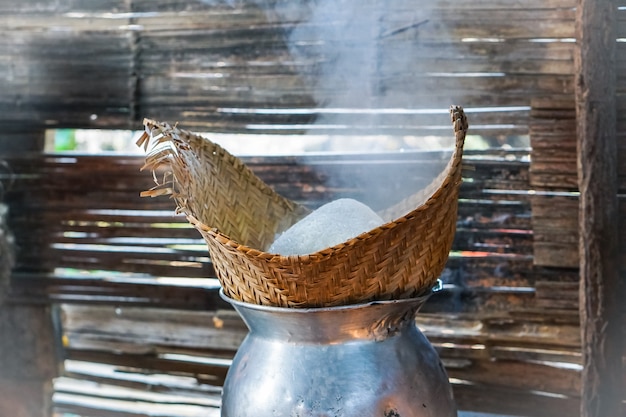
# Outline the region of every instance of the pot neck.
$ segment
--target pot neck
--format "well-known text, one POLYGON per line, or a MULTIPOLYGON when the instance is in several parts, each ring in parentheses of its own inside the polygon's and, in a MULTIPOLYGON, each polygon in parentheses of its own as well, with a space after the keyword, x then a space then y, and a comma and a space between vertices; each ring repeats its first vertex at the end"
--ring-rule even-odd
POLYGON ((222 295, 225 300, 231 303, 241 316, 253 335, 259 338, 281 340, 287 342, 328 344, 341 343, 353 340, 364 340, 381 341, 400 333, 410 325, 414 325, 415 314, 430 296, 430 292, 418 298, 384 301, 376 301, 363 304, 322 308, 308 308, 304 309, 263 306, 236 301, 222 295))

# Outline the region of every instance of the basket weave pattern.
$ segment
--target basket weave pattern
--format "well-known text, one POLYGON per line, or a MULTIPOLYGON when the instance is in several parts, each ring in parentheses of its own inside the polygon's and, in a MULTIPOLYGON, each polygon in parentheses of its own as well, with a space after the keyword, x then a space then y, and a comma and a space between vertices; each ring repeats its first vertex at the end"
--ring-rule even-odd
POLYGON ((143 195, 153 196, 171 194, 176 200, 178 208, 202 235, 207 244, 214 267, 226 295, 236 300, 257 304, 286 307, 314 307, 344 305, 375 300, 399 299, 413 297, 431 288, 444 268, 455 233, 463 146, 468 124, 462 108, 453 105, 450 110, 456 142, 454 152, 445 169, 429 186, 381 213, 381 217, 396 219, 338 245, 307 255, 284 256, 265 252, 277 234, 285 230, 308 213, 308 209, 279 195, 252 173, 243 162, 215 144, 197 135, 167 124, 145 119, 144 123, 146 131, 137 144, 147 146, 151 143, 145 167, 154 171, 165 165, 168 175, 157 181, 157 186, 143 195))

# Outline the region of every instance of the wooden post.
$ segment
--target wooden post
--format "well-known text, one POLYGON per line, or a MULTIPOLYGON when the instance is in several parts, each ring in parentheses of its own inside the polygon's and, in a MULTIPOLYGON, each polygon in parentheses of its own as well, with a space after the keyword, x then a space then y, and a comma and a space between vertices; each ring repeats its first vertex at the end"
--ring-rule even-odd
MULTIPOLYGON (((52 378, 57 375, 57 360, 55 350, 52 318, 48 306, 36 305, 22 305, 12 302, 10 295, 10 277, 13 264, 11 230, 6 229, 4 221, 0 221, 0 416, 27 417, 50 417, 51 410, 52 378)), ((9 132, 0 138, 2 153, 40 151, 43 145, 44 131, 31 131, 21 132, 9 132)))
POLYGON ((616 118, 615 91, 616 87, 615 52, 616 34, 615 27, 616 3, 611 0, 578 0, 576 18, 577 47, 575 58, 577 115, 578 177, 580 193, 580 311, 583 361, 581 417, 621 417, 622 373, 621 318, 619 308, 618 224, 616 118))

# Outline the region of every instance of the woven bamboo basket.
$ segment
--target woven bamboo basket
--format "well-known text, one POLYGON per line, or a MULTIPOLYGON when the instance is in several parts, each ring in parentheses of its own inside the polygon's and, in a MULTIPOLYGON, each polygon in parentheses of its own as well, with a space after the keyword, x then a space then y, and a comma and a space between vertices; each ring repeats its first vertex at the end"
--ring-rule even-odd
POLYGON ((266 252, 277 234, 285 230, 309 213, 307 208, 279 195, 260 179, 241 161, 216 144, 200 136, 168 124, 144 119, 145 132, 137 144, 148 149, 144 169, 159 170, 165 168, 166 174, 159 180, 155 174, 156 187, 141 194, 145 196, 172 195, 178 204, 177 211, 184 213, 191 224, 200 232, 207 244, 216 273, 226 295, 236 300, 262 305, 289 307, 317 307, 343 305, 378 300, 410 298, 429 290, 436 282, 446 263, 455 233, 463 146, 468 125, 462 107, 452 106, 450 112, 456 141, 454 151, 444 170, 425 188, 378 214, 384 219, 396 219, 345 242, 310 254, 285 256, 266 252))

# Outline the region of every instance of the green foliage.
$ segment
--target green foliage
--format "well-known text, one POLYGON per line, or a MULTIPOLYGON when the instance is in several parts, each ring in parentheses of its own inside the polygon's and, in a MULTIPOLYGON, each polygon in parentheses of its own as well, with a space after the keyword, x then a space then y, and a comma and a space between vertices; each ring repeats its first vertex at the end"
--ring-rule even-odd
POLYGON ((76 149, 76 133, 74 129, 59 129, 55 131, 54 146, 54 151, 70 151, 76 149))

